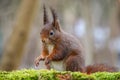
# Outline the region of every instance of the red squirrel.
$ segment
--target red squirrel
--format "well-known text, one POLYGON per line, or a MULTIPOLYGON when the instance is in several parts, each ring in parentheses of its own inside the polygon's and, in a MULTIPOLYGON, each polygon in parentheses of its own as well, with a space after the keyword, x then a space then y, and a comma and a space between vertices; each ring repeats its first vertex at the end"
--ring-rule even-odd
MULTIPOLYGON (((67 33, 62 30, 59 22, 58 17, 54 9, 52 8, 50 8, 53 18, 53 21, 51 22, 49 21, 45 6, 44 7, 44 22, 43 20, 44 24, 42 31, 41 29, 40 35, 42 43, 42 52, 40 56, 36 58, 35 62, 36 66, 38 66, 40 61, 43 60, 45 61, 45 66, 46 64, 47 69, 51 69, 51 68, 59 70, 72 71, 88 72, 89 73, 96 70, 90 67, 92 66, 85 67, 85 63, 83 53, 84 55, 84 51, 82 45, 80 44, 78 39, 77 39, 73 36, 67 33)), ((93 68, 99 69, 95 71, 100 71, 99 66, 91 65, 95 67, 93 68)), ((110 71, 105 69, 104 69, 103 71, 110 71)), ((103 67, 105 67, 104 65, 103 67)))
POLYGON ((36 58, 35 63, 37 67, 39 65, 39 61, 44 60, 45 60, 45 64, 47 68, 48 69, 53 68, 57 68, 61 67, 62 68, 57 70, 75 71, 79 71, 83 72, 85 65, 84 59, 82 46, 81 45, 77 39, 73 36, 67 33, 62 30, 59 22, 58 17, 54 9, 50 8, 52 13, 53 19, 53 20, 51 23, 48 19, 48 18, 45 6, 44 7, 44 26, 40 33, 40 35, 42 42, 42 54, 38 57, 36 58))

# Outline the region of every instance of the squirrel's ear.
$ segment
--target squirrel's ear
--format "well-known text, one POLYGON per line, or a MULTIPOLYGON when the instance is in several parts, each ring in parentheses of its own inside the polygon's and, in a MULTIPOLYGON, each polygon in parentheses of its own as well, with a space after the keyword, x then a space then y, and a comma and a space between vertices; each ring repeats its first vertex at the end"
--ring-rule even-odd
POLYGON ((49 22, 48 17, 48 15, 46 9, 45 4, 43 5, 44 13, 43 12, 44 16, 43 19, 44 25, 48 23, 49 22))
POLYGON ((54 28, 59 31, 61 31, 60 26, 59 20, 56 20, 56 21, 52 23, 54 28))
POLYGON ((60 31, 60 24, 56 13, 54 9, 52 8, 50 8, 52 13, 53 19, 53 23, 52 21, 53 26, 56 30, 60 31))

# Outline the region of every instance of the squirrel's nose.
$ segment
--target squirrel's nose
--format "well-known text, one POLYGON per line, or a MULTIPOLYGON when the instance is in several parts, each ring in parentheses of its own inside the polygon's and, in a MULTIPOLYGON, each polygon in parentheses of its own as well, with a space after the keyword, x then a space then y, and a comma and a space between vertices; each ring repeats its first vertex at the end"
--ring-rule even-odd
POLYGON ((45 43, 45 41, 46 40, 42 39, 42 42, 45 43))
POLYGON ((42 41, 43 43, 48 42, 48 38, 43 38, 42 41))

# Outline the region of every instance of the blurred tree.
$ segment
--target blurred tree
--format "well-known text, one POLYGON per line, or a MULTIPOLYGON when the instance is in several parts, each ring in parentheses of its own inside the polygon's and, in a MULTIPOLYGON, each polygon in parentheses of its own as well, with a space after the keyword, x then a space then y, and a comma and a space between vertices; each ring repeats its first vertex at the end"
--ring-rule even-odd
MULTIPOLYGON (((118 10, 119 10, 116 3, 116 0, 113 2, 112 3, 112 8, 111 8, 109 20, 110 24, 110 31, 111 29, 110 36, 108 42, 109 42, 108 46, 111 60, 110 63, 111 64, 116 65, 118 57, 116 56, 118 55, 116 49, 112 48, 113 41, 115 41, 115 40, 119 35, 120 32, 118 22, 118 17, 117 19, 118 15, 118 10), (110 44, 111 44, 111 45, 110 46, 110 44)), ((111 7, 111 4, 110 5, 111 7)))
POLYGON ((31 25, 34 18, 38 3, 38 0, 22 0, 20 7, 16 16, 16 20, 14 26, 13 32, 10 37, 6 45, 5 46, 3 57, 2 56, 1 70, 4 70, 9 71, 17 69, 19 67, 20 63, 22 57, 25 44, 27 40, 30 29, 30 25, 31 25))
POLYGON ((92 18, 91 5, 91 1, 87 0, 85 0, 81 1, 81 2, 83 6, 82 5, 83 8, 82 15, 86 22, 86 33, 84 37, 84 38, 85 43, 84 41, 85 48, 85 57, 86 65, 93 63, 93 59, 94 49, 94 45, 93 41, 94 43, 93 36, 93 31, 92 18))
MULTIPOLYGON (((100 5, 102 9, 102 14, 100 22, 100 26, 101 25, 107 25, 110 30, 110 34, 108 34, 110 36, 107 36, 107 34, 106 33, 106 38, 107 37, 103 45, 104 48, 99 49, 101 50, 96 51, 95 58, 95 62, 98 63, 106 63, 111 65, 115 65, 117 61, 117 54, 115 50, 114 51, 114 46, 110 46, 113 45, 113 42, 117 35, 118 35, 118 31, 117 24, 118 26, 117 20, 117 16, 116 18, 117 12, 117 8, 115 2, 116 4, 116 1, 110 0, 105 0, 107 1, 101 0, 99 0, 100 5)), ((106 26, 102 26, 104 27, 106 26)))
POLYGON ((117 5, 118 13, 117 17, 119 26, 119 31, 120 29, 120 0, 117 0, 117 5))
MULTIPOLYGON (((2 31, 1 26, 1 22, 0 24, 0 58, 1 60, 2 51, 3 39, 2 31)), ((1 20, 0 19, 0 21, 1 21, 1 20)))

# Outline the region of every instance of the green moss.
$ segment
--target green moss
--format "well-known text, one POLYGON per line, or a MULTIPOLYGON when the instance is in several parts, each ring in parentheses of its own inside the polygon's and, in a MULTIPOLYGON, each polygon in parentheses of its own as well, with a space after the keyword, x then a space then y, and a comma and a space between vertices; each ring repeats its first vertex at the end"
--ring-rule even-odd
POLYGON ((72 74, 72 80, 96 80, 95 76, 84 74, 86 73, 74 72, 70 74, 72 74))
POLYGON ((19 70, 10 72, 0 71, 0 80, 60 80, 62 77, 62 79, 67 78, 73 80, 120 80, 120 72, 111 73, 107 72, 98 72, 90 75, 84 74, 86 73, 75 72, 71 72, 63 71, 63 72, 52 70, 36 70, 32 69, 28 70, 24 69, 25 70, 19 70))
POLYGON ((39 77, 39 80, 52 80, 52 79, 56 80, 55 73, 56 75, 57 71, 50 70, 52 71, 45 70, 41 70, 39 77))
POLYGON ((120 72, 108 73, 110 72, 98 72, 91 75, 96 76, 97 79, 100 80, 120 80, 120 72))
POLYGON ((8 72, 3 71, 5 72, 0 71, 0 80, 38 80, 38 77, 39 71, 33 70, 21 70, 19 71, 20 70, 16 71, 8 72))

